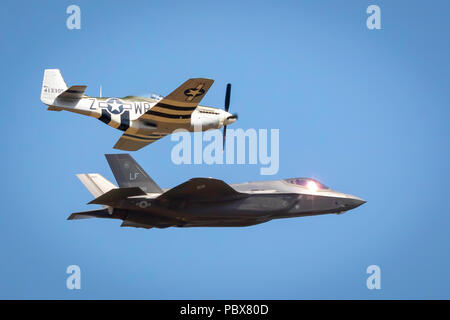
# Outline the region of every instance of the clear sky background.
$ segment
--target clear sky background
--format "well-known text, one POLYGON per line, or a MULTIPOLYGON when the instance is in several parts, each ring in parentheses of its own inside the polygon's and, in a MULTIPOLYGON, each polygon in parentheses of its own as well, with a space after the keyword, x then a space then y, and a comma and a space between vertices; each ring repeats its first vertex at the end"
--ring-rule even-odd
POLYGON ((333 299, 450 298, 449 131, 450 74, 449 1, 379 1, 367 1, 5 1, 0 12, 2 122, 1 129, 2 207, 0 214, 0 298, 125 299, 333 299), (39 99, 44 68, 60 68, 68 85, 87 84, 87 94, 97 96, 100 84, 106 97, 155 92, 166 95, 189 77, 209 77, 216 80, 202 104, 222 107, 227 82, 233 83, 231 111, 240 113, 234 128, 280 128, 280 170, 275 176, 260 176, 258 165, 173 165, 169 155, 175 143, 167 138, 132 154, 163 188, 172 187, 192 177, 211 176, 233 183, 304 176, 313 177, 336 190, 360 196, 369 202, 348 214, 279 220, 245 228, 136 229, 119 227, 120 221, 95 219, 66 222, 69 213, 96 208, 85 204, 93 198, 74 175, 80 172, 97 172, 114 181, 103 154, 116 152, 112 147, 122 133, 94 119, 65 112, 48 112, 39 99), (82 290, 66 290, 66 268, 73 263, 82 267, 82 290), (381 6, 382 31, 366 29, 366 7, 372 3, 381 6), (81 30, 66 29, 66 7, 72 3, 81 6, 81 30), (366 289, 366 268, 373 264, 381 266, 381 290, 366 289))

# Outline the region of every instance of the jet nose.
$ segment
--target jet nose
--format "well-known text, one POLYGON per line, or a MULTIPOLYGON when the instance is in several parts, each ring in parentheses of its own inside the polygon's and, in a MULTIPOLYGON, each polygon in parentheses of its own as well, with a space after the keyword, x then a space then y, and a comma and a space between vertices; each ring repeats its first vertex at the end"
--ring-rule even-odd
POLYGON ((335 198, 335 203, 337 207, 337 212, 339 213, 346 212, 350 210, 354 209, 366 203, 366 201, 358 197, 351 195, 345 194, 341 194, 339 197, 335 198))
POLYGON ((361 205, 366 203, 366 201, 362 199, 358 198, 354 199, 349 199, 348 205, 353 209, 358 207, 361 206, 361 205))
POLYGON ((360 198, 353 196, 351 196, 345 200, 345 206, 347 210, 350 210, 358 207, 366 203, 366 201, 360 198))

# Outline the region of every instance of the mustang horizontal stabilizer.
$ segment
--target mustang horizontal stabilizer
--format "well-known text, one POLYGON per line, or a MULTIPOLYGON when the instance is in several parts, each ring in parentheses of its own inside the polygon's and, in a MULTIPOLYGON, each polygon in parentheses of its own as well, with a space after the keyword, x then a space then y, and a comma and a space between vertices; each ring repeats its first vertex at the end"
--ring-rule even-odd
POLYGON ((69 216, 67 220, 76 220, 80 219, 97 218, 111 218, 111 216, 108 211, 108 209, 101 209, 99 210, 85 211, 83 212, 73 213, 69 216))
POLYGON ((57 96, 57 99, 64 100, 76 100, 81 99, 84 95, 85 89, 86 91, 87 86, 79 85, 74 85, 76 86, 72 86, 57 96))
POLYGON ((186 81, 174 91, 160 101, 139 118, 141 120, 147 120, 150 122, 163 122, 177 124, 186 124, 191 122, 191 115, 198 105, 215 80, 202 78, 194 78, 186 81))
POLYGON ((136 151, 162 138, 169 133, 156 133, 149 135, 130 134, 128 129, 120 138, 114 146, 115 150, 116 149, 127 151, 136 151))
POLYGON ((118 184, 120 188, 129 187, 139 187, 144 191, 148 193, 163 193, 162 189, 158 186, 155 182, 129 154, 106 154, 105 156, 113 173, 118 184))
POLYGON ((91 201, 87 204, 94 204, 111 205, 120 200, 126 199, 128 197, 133 196, 146 195, 146 194, 141 188, 137 187, 131 187, 129 188, 121 188, 113 189, 91 201))
POLYGON ((221 180, 209 178, 193 178, 169 190, 158 197, 157 199, 162 201, 174 199, 186 199, 192 201, 215 201, 243 194, 238 192, 230 186, 221 180))

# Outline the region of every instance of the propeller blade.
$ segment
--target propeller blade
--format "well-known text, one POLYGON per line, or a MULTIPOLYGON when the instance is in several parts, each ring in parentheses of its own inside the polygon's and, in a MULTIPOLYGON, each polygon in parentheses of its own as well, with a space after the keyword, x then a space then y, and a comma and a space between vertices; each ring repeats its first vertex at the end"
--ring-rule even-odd
POLYGON ((223 151, 225 150, 225 146, 226 132, 227 127, 225 124, 223 131, 223 151))
MULTIPOLYGON (((228 82, 226 89, 225 101, 224 108, 225 111, 228 112, 230 105, 231 86, 230 82, 229 84, 228 82)), ((224 125, 223 134, 223 151, 225 150, 225 146, 226 134, 227 125, 224 125)), ((230 116, 229 119, 237 119, 237 114, 234 114, 230 116)))
POLYGON ((225 111, 228 112, 230 105, 230 99, 231 89, 231 85, 232 84, 228 83, 226 88, 225 105, 225 111))

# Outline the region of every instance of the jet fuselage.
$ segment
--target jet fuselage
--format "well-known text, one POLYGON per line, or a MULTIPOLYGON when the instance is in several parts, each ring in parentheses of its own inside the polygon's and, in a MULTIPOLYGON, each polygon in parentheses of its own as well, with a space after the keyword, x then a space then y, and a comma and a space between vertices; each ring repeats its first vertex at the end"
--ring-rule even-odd
POLYGON ((333 191, 329 189, 317 191, 312 191, 296 185, 290 186, 287 180, 238 184, 230 185, 240 194, 216 201, 198 201, 187 198, 173 199, 166 202, 156 199, 160 194, 151 194, 129 198, 116 203, 108 204, 113 208, 111 218, 122 219, 126 225, 145 228, 156 227, 162 228, 171 226, 182 227, 206 227, 249 226, 269 221, 273 219, 299 217, 332 213, 341 213, 355 208, 366 202, 358 197, 333 191))

